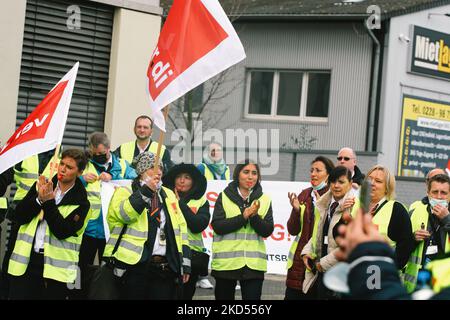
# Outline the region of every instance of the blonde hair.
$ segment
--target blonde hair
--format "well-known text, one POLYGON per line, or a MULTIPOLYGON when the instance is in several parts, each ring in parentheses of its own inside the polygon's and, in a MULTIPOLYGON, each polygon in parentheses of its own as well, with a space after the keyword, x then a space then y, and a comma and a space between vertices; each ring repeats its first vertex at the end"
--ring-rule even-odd
POLYGON ((392 175, 388 169, 382 165, 375 165, 368 171, 365 180, 369 179, 369 175, 373 172, 377 170, 384 172, 386 189, 385 191, 386 197, 389 200, 395 200, 396 195, 395 194, 395 184, 396 184, 394 175, 392 175))

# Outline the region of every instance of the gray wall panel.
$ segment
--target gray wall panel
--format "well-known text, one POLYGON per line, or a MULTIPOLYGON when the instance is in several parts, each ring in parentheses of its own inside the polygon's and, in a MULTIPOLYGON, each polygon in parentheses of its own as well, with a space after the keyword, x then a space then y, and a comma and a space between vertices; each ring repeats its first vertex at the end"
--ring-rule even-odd
MULTIPOLYGON (((216 110, 225 108, 227 112, 220 117, 220 121, 215 127, 219 129, 231 128, 280 129, 280 145, 290 140, 290 136, 297 136, 300 122, 253 120, 244 118, 245 93, 245 73, 247 68, 304 69, 331 70, 331 79, 329 117, 327 123, 318 123, 302 122, 308 125, 308 135, 318 138, 314 149, 334 150, 344 145, 352 146, 356 150, 364 150, 370 83, 372 44, 370 39, 361 24, 342 23, 334 24, 324 23, 320 24, 298 23, 269 23, 265 24, 254 23, 235 26, 246 51, 247 58, 228 73, 235 80, 244 82, 225 98, 209 106, 210 114, 206 114, 202 117, 206 122, 216 110)), ((170 134, 174 127, 169 127, 166 143, 171 144, 170 134)))

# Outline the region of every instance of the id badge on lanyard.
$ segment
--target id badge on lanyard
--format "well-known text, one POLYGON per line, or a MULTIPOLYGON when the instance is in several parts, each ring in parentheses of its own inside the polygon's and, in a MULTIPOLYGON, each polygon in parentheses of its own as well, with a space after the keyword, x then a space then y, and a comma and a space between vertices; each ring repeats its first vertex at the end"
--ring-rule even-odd
POLYGON ((159 244, 162 246, 166 246, 166 236, 163 228, 160 228, 159 239, 159 244))
POLYGON ((436 245, 431 244, 427 247, 426 254, 427 255, 434 255, 438 253, 438 246, 436 245))

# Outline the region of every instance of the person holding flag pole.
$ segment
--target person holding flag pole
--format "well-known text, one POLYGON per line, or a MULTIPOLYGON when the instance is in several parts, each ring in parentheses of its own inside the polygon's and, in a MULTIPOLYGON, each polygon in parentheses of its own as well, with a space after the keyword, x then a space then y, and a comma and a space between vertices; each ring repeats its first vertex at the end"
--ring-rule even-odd
POLYGON ((165 123, 168 113, 169 104, 204 82, 242 60, 246 57, 243 46, 232 25, 218 1, 198 0, 174 0, 158 40, 157 45, 152 55, 147 72, 149 104, 152 110, 154 123, 161 131, 158 141, 158 148, 156 152, 155 168, 154 175, 156 175, 159 164, 165 129, 165 123), (164 115, 160 112, 164 108, 164 115))
MULTIPOLYGON (((33 184, 38 178, 40 163, 37 154, 45 153, 56 148, 52 162, 56 164, 60 146, 63 135, 79 65, 78 61, 69 72, 59 81, 8 140, 0 150, 0 174, 21 162, 21 166, 31 170, 32 172, 15 171, 16 176, 23 179, 16 179, 19 183, 19 196, 38 195, 35 199, 36 205, 49 201, 56 196, 59 202, 69 190, 63 190, 74 176, 69 173, 82 171, 84 153, 78 150, 66 156, 74 161, 67 160, 58 172, 58 177, 59 194, 50 192, 50 181, 44 176, 39 177, 39 181, 33 184), (36 186, 41 186, 40 191, 36 190, 36 186), (75 160, 76 166, 73 165, 75 160)), ((77 277, 76 264, 72 264, 72 270, 62 272, 53 269, 52 262, 58 262, 51 257, 55 252, 54 243, 48 242, 55 239, 48 236, 48 228, 44 225, 50 218, 46 217, 44 208, 39 208, 31 221, 24 221, 25 217, 20 214, 21 210, 12 211, 11 219, 19 222, 21 226, 19 230, 13 253, 9 261, 8 273, 13 276, 13 281, 29 274, 30 255, 34 244, 35 253, 40 254, 41 249, 48 250, 43 254, 45 263, 43 270, 44 279, 62 280, 66 283, 73 283, 77 277), (39 245, 36 237, 37 233, 37 225, 46 220, 42 225, 39 245)), ((82 190, 78 190, 77 195, 81 197, 78 204, 82 207, 75 220, 83 222, 84 212, 88 213, 89 203, 86 208, 82 199, 83 194, 82 190)), ((10 293, 10 297, 14 296, 18 298, 33 298, 33 296, 23 296, 27 291, 31 292, 29 285, 23 290, 15 290, 15 294, 10 293)), ((30 214, 32 210, 27 206, 23 206, 25 199, 17 204, 26 210, 26 214, 30 214)), ((42 289, 34 292, 36 298, 43 298, 42 289)), ((50 178, 57 169, 55 165, 50 164, 50 178)), ((78 254, 74 252, 70 262, 78 260, 78 254)), ((49 216, 59 220, 60 216, 49 214, 49 216)), ((64 224, 59 221, 59 227, 63 228, 64 224)), ((50 205, 51 211, 55 212, 54 207, 50 205)))

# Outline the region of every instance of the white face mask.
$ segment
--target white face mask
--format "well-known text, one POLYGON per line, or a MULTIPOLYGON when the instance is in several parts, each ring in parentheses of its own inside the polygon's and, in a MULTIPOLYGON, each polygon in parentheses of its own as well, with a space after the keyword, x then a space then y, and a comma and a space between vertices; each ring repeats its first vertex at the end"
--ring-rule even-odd
POLYGON ((317 191, 321 190, 328 185, 325 183, 327 182, 323 181, 318 185, 316 186, 312 186, 313 189, 317 191))
POLYGON ((429 197, 429 202, 432 208, 439 204, 440 205, 443 207, 447 208, 448 206, 448 201, 445 199, 437 199, 429 197))

